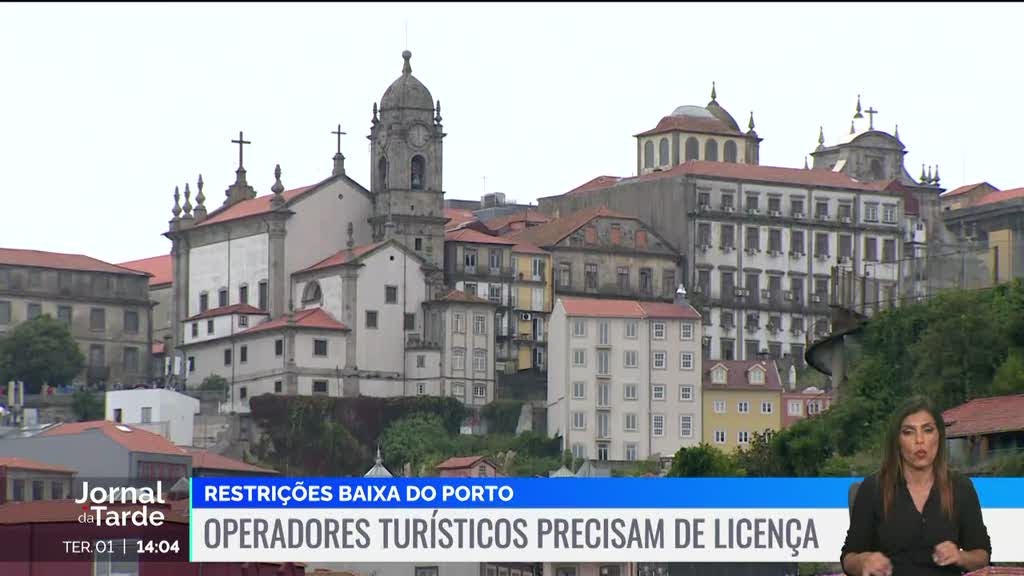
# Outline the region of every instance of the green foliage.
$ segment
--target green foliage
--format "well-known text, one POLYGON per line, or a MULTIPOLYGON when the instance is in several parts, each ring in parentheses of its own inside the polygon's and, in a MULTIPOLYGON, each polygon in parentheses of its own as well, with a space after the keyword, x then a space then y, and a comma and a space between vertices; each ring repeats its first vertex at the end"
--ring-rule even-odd
POLYGON ((72 396, 72 401, 71 408, 78 422, 82 422, 99 420, 103 420, 105 416, 105 408, 103 398, 98 394, 81 389, 74 392, 72 396))
POLYGON ((621 470, 613 470, 611 474, 615 477, 635 477, 660 476, 661 470, 661 462, 657 459, 646 459, 648 460, 639 461, 633 466, 627 469, 621 470))
POLYGON ((454 444, 453 439, 445 429, 441 419, 435 415, 415 414, 392 423, 384 433, 381 444, 386 460, 399 469, 406 464, 411 464, 414 470, 418 470, 423 466, 437 463, 443 460, 443 456, 450 453, 454 444))
POLYGON ((1010 352, 1006 359, 999 367, 996 372, 992 386, 992 392, 997 395, 1007 395, 1024 393, 1024 353, 1019 347, 1010 352))
POLYGON ((702 443, 696 447, 682 448, 675 454, 671 467, 667 475, 671 477, 714 477, 737 476, 743 475, 743 471, 738 468, 730 456, 707 443, 702 443))
POLYGON ((24 381, 26 394, 39 394, 44 382, 54 386, 69 384, 84 368, 85 358, 69 331, 66 324, 47 315, 42 315, 18 325, 4 338, 0 340, 0 381, 19 380, 24 381))
POLYGON ((503 434, 514 434, 517 427, 523 404, 523 400, 496 400, 483 407, 482 414, 489 424, 488 429, 491 433, 503 434))
POLYGON ((211 374, 203 380, 200 386, 200 390, 225 392, 228 387, 228 382, 226 378, 216 374, 211 374))

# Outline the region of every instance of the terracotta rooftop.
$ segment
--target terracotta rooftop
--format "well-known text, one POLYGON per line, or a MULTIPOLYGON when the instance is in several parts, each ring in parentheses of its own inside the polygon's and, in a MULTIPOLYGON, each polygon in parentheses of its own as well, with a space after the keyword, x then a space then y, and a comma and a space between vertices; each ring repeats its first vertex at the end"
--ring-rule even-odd
MULTIPOLYGON (((272 212, 271 205, 273 194, 268 194, 243 201, 226 208, 222 207, 210 212, 209 216, 194 227, 201 227, 216 223, 230 221, 272 212)), ((286 204, 306 193, 319 185, 311 185, 282 192, 286 204)))
POLYGON ((535 254, 542 255, 546 255, 550 253, 528 242, 523 241, 515 244, 512 249, 513 253, 535 254))
POLYGON ((689 116, 678 116, 670 115, 662 118, 655 128, 646 131, 635 135, 635 137, 646 136, 675 131, 680 131, 717 134, 732 136, 743 136, 742 132, 733 129, 721 120, 715 117, 706 118, 689 116))
POLYGON ((444 210, 444 216, 450 220, 445 225, 446 230, 456 229, 465 224, 477 220, 472 211, 464 209, 446 208, 444 210))
POLYGON ((179 456, 188 456, 187 452, 176 446, 165 438, 157 434, 138 428, 104 420, 74 423, 63 423, 43 431, 39 436, 48 437, 78 435, 92 431, 96 431, 106 436, 123 447, 133 452, 160 454, 179 456))
POLYGON ((299 328, 344 331, 350 330, 344 324, 338 321, 329 313, 318 307, 295 312, 288 316, 265 322, 241 332, 236 335, 249 335, 265 331, 286 328, 289 324, 289 319, 294 319, 294 326, 299 328))
POLYGON ((353 263, 359 260, 363 256, 388 242, 386 241, 358 246, 348 249, 343 250, 324 259, 296 273, 309 272, 353 263))
POLYGON ((631 318, 642 319, 646 318, 661 319, 700 319, 699 313, 690 306, 680 306, 668 303, 639 301, 635 300, 563 297, 559 299, 568 316, 608 318, 631 318))
POLYGON ((192 464, 193 470, 199 469, 242 472, 250 472, 264 474, 278 474, 276 470, 258 467, 253 465, 204 450, 193 448, 186 448, 185 450, 192 455, 192 464))
POLYGON ((83 255, 8 248, 0 248, 0 265, 23 266, 77 271, 94 272, 140 276, 148 276, 146 272, 126 268, 83 255))
POLYGON ((469 295, 462 291, 453 289, 436 301, 443 302, 457 302, 477 304, 481 304, 494 305, 494 303, 488 300, 479 297, 475 295, 469 295))
MULTIPOLYGON (((0 524, 10 525, 15 524, 70 523, 78 523, 78 518, 82 513, 82 505, 70 500, 46 500, 27 502, 9 502, 0 506, 0 524)), ((181 501, 171 501, 169 505, 149 504, 149 509, 160 508, 164 513, 165 521, 180 524, 188 524, 188 500, 181 501)), ((123 506, 114 504, 110 509, 120 511, 133 511, 145 507, 140 504, 123 506)))
POLYGON ((708 360, 703 363, 704 368, 702 381, 704 390, 753 390, 782 391, 781 379, 775 361, 747 360, 708 360), (764 384, 751 384, 748 380, 747 373, 756 366, 760 366, 766 371, 764 384), (712 384, 711 374, 715 367, 722 365, 727 369, 726 384, 712 384))
POLYGON ((947 437, 961 437, 1013 431, 1024 431, 1024 393, 1019 395, 1001 396, 975 399, 963 404, 945 411, 943 417, 947 425, 947 437))
POLYGON ((484 456, 469 456, 467 457, 452 457, 437 465, 435 468, 440 470, 443 469, 460 469, 472 467, 482 460, 485 460, 493 466, 492 462, 484 456))
POLYGON ((548 216, 534 209, 528 209, 524 212, 517 212, 484 221, 488 229, 496 232, 508 226, 513 223, 544 223, 550 220, 548 216))
POLYGON ((248 304, 236 304, 227 306, 209 309, 206 311, 186 319, 186 321, 192 321, 206 318, 210 318, 229 315, 267 315, 268 312, 248 304))
POLYGON ((445 242, 462 242, 482 244, 503 245, 511 246, 516 244, 515 241, 502 237, 489 235, 470 228, 461 228, 457 230, 450 230, 445 233, 445 242))
POLYGON ((169 285, 173 282, 173 276, 171 256, 169 254, 149 258, 120 263, 118 266, 147 273, 150 274, 149 284, 151 288, 159 287, 169 285))
POLYGON ((76 474, 75 470, 55 465, 44 463, 29 459, 14 457, 0 457, 0 469, 4 467, 23 470, 64 473, 71 474, 76 474))
POLYGON ((952 190, 947 191, 941 194, 939 197, 946 198, 963 194, 969 192, 982 186, 988 186, 994 189, 996 189, 986 182, 981 182, 977 183, 965 185, 952 190))
POLYGON ((1019 198, 1024 198, 1024 188, 1013 189, 991 192, 987 194, 974 203, 972 206, 979 206, 993 204, 1019 198))
POLYGON ((603 217, 639 220, 635 217, 613 211, 603 206, 598 206, 577 211, 573 213, 550 221, 544 224, 527 228, 507 237, 517 242, 528 242, 539 247, 554 246, 596 218, 603 217))

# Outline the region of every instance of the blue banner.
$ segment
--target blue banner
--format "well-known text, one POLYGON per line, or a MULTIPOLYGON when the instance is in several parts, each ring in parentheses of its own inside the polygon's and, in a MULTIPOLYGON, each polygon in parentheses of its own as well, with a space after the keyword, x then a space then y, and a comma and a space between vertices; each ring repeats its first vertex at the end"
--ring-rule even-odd
MULTIPOLYGON (((406 478, 384 479, 348 478, 196 478, 192 480, 192 508, 494 508, 498 509, 557 508, 692 508, 755 509, 847 508, 850 485, 861 478, 476 478, 406 478)), ((974 483, 983 508, 1024 508, 1024 478, 974 478, 974 483)))

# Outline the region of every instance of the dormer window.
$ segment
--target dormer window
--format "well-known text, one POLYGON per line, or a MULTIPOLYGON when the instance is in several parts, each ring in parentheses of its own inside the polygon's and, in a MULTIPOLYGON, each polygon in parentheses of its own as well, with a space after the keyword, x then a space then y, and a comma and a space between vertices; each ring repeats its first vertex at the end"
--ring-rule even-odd
POLYGON ((755 385, 763 385, 765 381, 765 370, 759 367, 755 367, 748 372, 748 380, 750 384, 755 385))
POLYGON ((711 375, 712 384, 722 385, 726 384, 727 373, 727 369, 723 366, 717 366, 712 370, 711 375))
POLYGON ((310 281, 305 287, 303 292, 302 301, 303 305, 310 304, 320 304, 322 299, 322 293, 318 281, 310 281))

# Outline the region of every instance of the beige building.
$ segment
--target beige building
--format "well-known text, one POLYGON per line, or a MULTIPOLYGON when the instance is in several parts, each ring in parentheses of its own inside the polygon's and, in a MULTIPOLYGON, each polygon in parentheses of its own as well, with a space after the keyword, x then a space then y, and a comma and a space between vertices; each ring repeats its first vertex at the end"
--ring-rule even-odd
POLYGON ((152 375, 154 379, 170 372, 169 366, 165 366, 166 353, 172 332, 170 310, 173 293, 172 285, 173 277, 171 256, 169 254, 144 259, 121 263, 117 266, 149 273, 149 297, 154 304, 152 308, 152 324, 153 328, 152 345, 152 375))
POLYGON ((12 249, 0 249, 0 337, 23 321, 45 314, 65 322, 86 359, 86 368, 78 380, 130 386, 148 381, 151 344, 151 303, 149 299, 147 274, 81 255, 12 249))
POLYGON ((17 457, 0 457, 0 505, 9 502, 26 502, 48 500, 63 500, 71 497, 73 478, 76 472, 68 468, 17 457))
POLYGON ((571 450, 576 458, 622 461, 644 460, 650 457, 671 458, 681 447, 697 445, 701 440, 701 326, 699 314, 685 302, 681 295, 676 303, 625 300, 558 297, 552 314, 550 332, 551 353, 548 372, 548 433, 563 438, 563 448, 571 450))
POLYGON ((548 327, 553 304, 552 267, 551 253, 526 242, 521 242, 512 247, 514 261, 513 300, 513 310, 515 330, 512 335, 513 346, 517 371, 532 369, 543 372, 547 370, 547 357, 548 327))
POLYGON ((438 395, 456 397, 471 406, 481 406, 490 402, 495 398, 496 384, 496 305, 490 301, 456 290, 452 290, 444 297, 424 303, 426 323, 424 336, 416 339, 420 341, 416 355, 417 365, 421 364, 420 355, 425 356, 424 361, 431 361, 437 355, 437 368, 421 368, 421 373, 439 381, 438 395))
POLYGON ((748 445, 755 432, 777 431, 781 428, 782 418, 781 396, 783 391, 777 366, 774 361, 754 360, 706 361, 703 373, 703 433, 704 441, 721 450, 729 452, 748 445))

